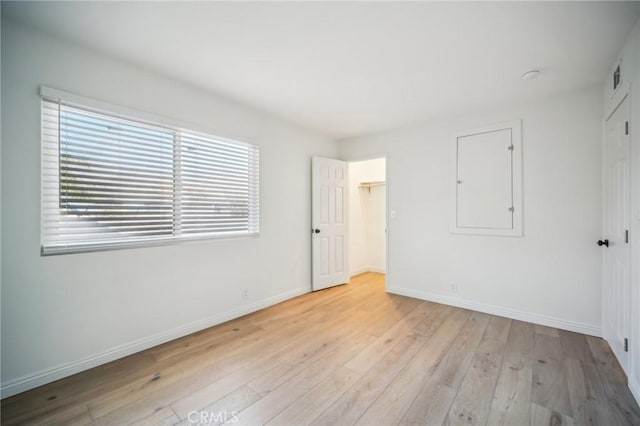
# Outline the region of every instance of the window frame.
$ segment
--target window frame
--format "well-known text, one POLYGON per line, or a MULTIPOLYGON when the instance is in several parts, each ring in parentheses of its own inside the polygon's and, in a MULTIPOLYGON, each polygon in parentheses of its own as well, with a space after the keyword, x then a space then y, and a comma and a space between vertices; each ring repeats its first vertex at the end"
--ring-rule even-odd
MULTIPOLYGON (((250 228, 248 232, 226 233, 204 233, 182 234, 176 235, 175 222, 172 226, 172 232, 171 236, 130 241, 126 239, 94 243, 89 242, 80 244, 58 245, 46 245, 45 220, 48 216, 44 212, 44 185, 50 177, 45 177, 43 124, 41 116, 40 130, 41 173, 40 182, 40 252, 41 256, 148 247, 212 240, 241 239, 260 236, 260 150, 258 146, 244 141, 217 136, 212 132, 196 125, 188 124, 149 113, 104 102, 40 85, 40 97, 39 110, 41 115, 43 110, 42 101, 56 102, 96 113, 118 118, 138 124, 164 128, 179 135, 185 134, 212 139, 224 143, 245 147, 255 151, 255 167, 248 167, 249 172, 253 171, 256 176, 255 189, 255 198, 251 194, 251 182, 249 185, 247 198, 248 206, 248 224, 255 224, 255 233, 250 228)), ((179 173, 182 163, 173 163, 173 173, 179 173)), ((174 187, 172 194, 174 209, 176 195, 174 187)), ((57 177, 60 178, 60 164, 58 164, 57 177)), ((180 136, 173 143, 179 143, 180 136)), ((61 149, 58 145, 58 155, 61 149)), ((60 197, 60 188, 57 195, 60 197)))

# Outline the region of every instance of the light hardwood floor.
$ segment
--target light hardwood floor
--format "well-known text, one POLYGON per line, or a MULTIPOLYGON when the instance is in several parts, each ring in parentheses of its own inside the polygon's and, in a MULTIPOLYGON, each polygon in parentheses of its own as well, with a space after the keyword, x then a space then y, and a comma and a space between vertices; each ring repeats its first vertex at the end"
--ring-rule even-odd
POLYGON ((302 296, 255 313, 185 337, 2 401, 2 424, 94 424, 98 425, 153 424, 220 424, 226 418, 230 424, 267 425, 439 425, 640 425, 640 410, 626 386, 626 378, 602 339, 385 293, 383 275, 370 273, 355 277, 350 284, 302 296))

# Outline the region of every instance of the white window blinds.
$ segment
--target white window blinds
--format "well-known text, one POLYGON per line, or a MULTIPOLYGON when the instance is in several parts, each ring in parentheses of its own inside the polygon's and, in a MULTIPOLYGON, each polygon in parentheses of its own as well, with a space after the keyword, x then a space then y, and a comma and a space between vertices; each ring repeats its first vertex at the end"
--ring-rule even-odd
POLYGON ((256 235, 259 230, 259 152, 257 147, 169 126, 159 125, 55 98, 44 96, 42 102, 42 145, 41 238, 43 255, 114 248, 187 239, 250 235, 256 235))

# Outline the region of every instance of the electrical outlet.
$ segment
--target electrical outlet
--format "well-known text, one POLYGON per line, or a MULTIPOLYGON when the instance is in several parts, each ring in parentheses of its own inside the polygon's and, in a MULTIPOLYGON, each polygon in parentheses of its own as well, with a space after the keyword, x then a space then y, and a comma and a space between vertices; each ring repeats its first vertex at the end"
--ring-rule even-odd
POLYGON ((451 286, 451 292, 453 293, 457 293, 458 291, 458 287, 456 283, 452 283, 451 286))
POLYGON ((241 294, 241 299, 244 300, 248 300, 249 296, 248 293, 248 289, 242 289, 241 294))

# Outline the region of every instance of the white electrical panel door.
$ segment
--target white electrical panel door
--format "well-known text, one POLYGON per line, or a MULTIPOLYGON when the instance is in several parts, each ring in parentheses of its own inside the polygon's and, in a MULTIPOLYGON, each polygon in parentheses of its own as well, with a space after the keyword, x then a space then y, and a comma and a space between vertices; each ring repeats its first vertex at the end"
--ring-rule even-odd
POLYGON ((457 227, 466 228, 513 229, 512 188, 511 128, 497 131, 478 134, 458 138, 457 227))
POLYGON ((452 181, 453 194, 452 231, 458 233, 497 235, 522 235, 521 224, 520 151, 521 147, 520 122, 516 121, 460 133, 456 135, 453 142, 454 174, 452 181))

